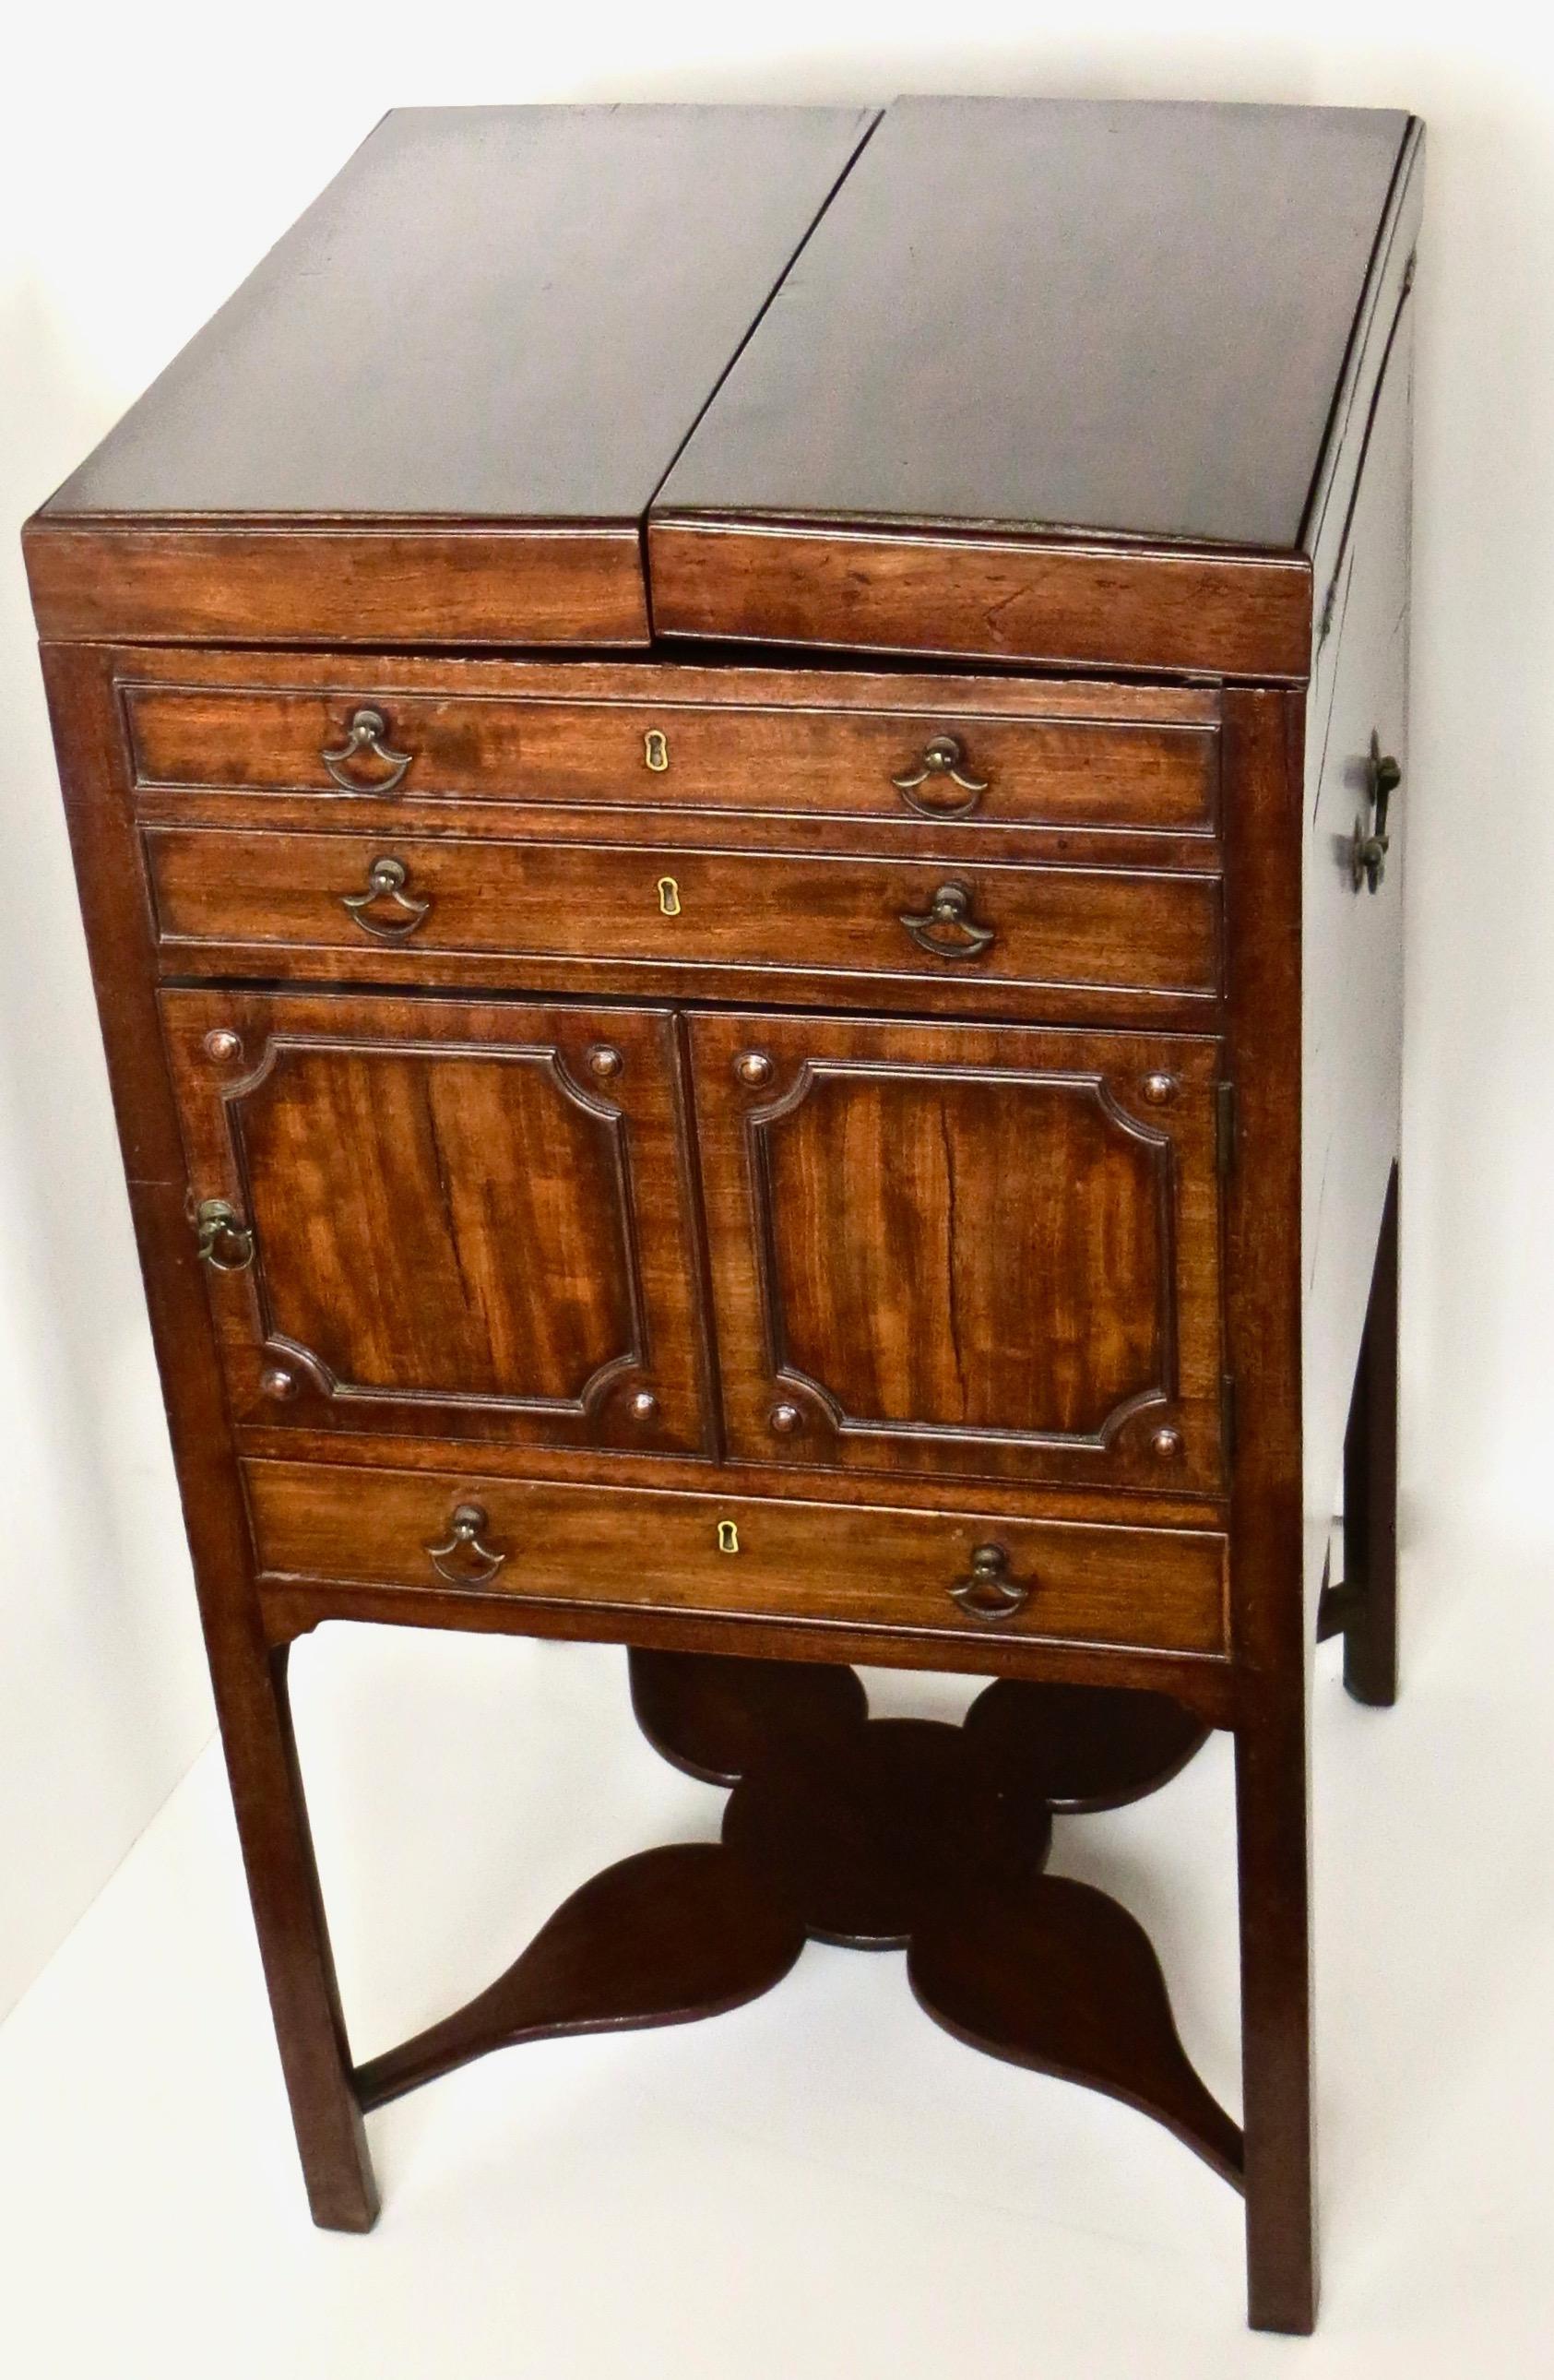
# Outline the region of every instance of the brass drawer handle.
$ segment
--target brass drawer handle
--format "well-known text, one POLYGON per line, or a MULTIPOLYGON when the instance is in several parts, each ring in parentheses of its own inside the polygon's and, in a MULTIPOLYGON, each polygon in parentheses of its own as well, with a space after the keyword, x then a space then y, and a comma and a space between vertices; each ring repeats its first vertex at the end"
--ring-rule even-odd
POLYGON ((367 892, 356 895, 341 896, 341 902, 356 925, 380 940, 396 941, 407 940, 416 930, 431 910, 431 901, 413 898, 405 892, 408 873, 403 862, 391 856, 379 856, 370 864, 367 892), (390 900, 403 914, 397 918, 375 918, 368 914, 372 904, 381 899, 390 900))
POLYGON ((979 957, 996 941, 996 929, 976 924, 970 915, 972 893, 966 886, 953 882, 941 885, 934 892, 929 909, 923 913, 902 913, 898 920, 920 949, 941 960, 952 962, 979 957), (952 941, 943 938, 949 933, 958 937, 952 941))
POLYGON ((347 724, 346 741, 338 747, 322 748, 320 756, 332 780, 345 792, 386 795, 395 790, 409 769, 414 755, 395 751, 385 741, 388 731, 386 718, 373 707, 356 710, 347 724), (387 764, 391 773, 370 783, 346 773, 346 765, 363 753, 387 764))
POLYGON ((489 1519, 485 1508, 476 1503, 463 1503, 455 1508, 448 1522, 449 1535, 442 1544, 426 1543, 423 1548, 439 1575, 453 1585, 483 1585, 494 1578, 506 1562, 507 1555, 482 1543, 489 1519))
POLYGON ((970 1572, 954 1583, 949 1590, 952 1598, 969 1615, 979 1620, 998 1621, 1014 1616, 1029 1599, 1032 1583, 1013 1578, 1009 1573, 1009 1554, 1003 1546, 991 1542, 973 1548, 970 1572))
POLYGON ((256 1250, 253 1231, 242 1223, 231 1203, 221 1199, 200 1201, 195 1211, 198 1258, 214 1271, 227 1273, 242 1271, 251 1264, 256 1250))
POLYGON ((891 783, 902 795, 908 808, 920 816, 936 820, 966 818, 975 811, 989 783, 970 772, 964 765, 963 748, 953 736, 943 735, 933 737, 923 750, 917 768, 892 777, 891 783), (962 788, 966 797, 963 801, 933 802, 918 798, 918 789, 934 777, 945 777, 962 788))

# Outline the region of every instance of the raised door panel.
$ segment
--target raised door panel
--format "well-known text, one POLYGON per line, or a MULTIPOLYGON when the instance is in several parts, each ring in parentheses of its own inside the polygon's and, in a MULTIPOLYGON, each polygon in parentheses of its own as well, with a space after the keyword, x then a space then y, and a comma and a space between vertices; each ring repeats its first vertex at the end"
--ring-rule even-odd
POLYGON ((545 1444, 698 1450, 703 1435, 695 1250, 685 1171, 673 1023, 662 1011, 597 1012, 433 1001, 176 990, 162 998, 198 1210, 221 1201, 233 1220, 208 1231, 212 1301, 239 1420, 503 1439, 545 1444))
POLYGON ((1215 1489, 1220 1483, 1220 1351, 1215 1118, 1216 1044, 1183 1038, 709 1014, 692 1021, 694 1072, 730 1451, 748 1459, 1157 1488, 1215 1489))

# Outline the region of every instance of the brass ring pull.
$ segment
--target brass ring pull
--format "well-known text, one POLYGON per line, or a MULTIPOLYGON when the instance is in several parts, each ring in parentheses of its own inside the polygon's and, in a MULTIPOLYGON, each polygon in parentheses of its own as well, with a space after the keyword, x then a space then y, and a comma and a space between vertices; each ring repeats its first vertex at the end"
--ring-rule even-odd
POLYGON ((255 1252, 254 1232, 241 1222, 235 1208, 225 1200, 212 1199, 200 1202, 196 1210, 198 1258, 214 1271, 227 1274, 244 1270, 251 1264, 255 1252))
POLYGON ((493 1579, 507 1560, 507 1555, 481 1543, 489 1522, 485 1508, 473 1502, 456 1505, 449 1518, 449 1536, 441 1544, 426 1543, 423 1548, 438 1574, 449 1584, 482 1585, 493 1579))
POLYGON ((925 747, 917 768, 892 777, 892 783, 911 809, 921 816, 936 820, 966 818, 977 809, 982 794, 989 790, 989 781, 975 776, 964 765, 964 752, 958 741, 949 735, 934 736, 925 747), (932 777, 946 777, 963 789, 966 798, 958 802, 932 802, 917 798, 917 790, 932 777))
POLYGON ((352 716, 347 725, 346 742, 337 747, 322 749, 320 756, 332 780, 344 791, 352 793, 370 792, 384 795, 395 790, 409 769, 414 755, 396 752, 384 741, 388 731, 385 716, 374 708, 360 708, 352 716), (390 766, 390 774, 369 784, 346 773, 344 766, 364 752, 390 766))
POLYGON ((952 1599, 974 1619, 996 1621, 1011 1617, 1028 1601, 1032 1583, 1010 1577, 1008 1549, 991 1542, 973 1548, 970 1572, 954 1583, 949 1590, 952 1599))
POLYGON ((970 916, 972 894, 966 886, 950 881, 936 888, 929 909, 923 913, 901 913, 898 920, 920 949, 941 960, 952 962, 977 958, 986 952, 996 940, 996 929, 977 924, 970 916), (953 933, 954 941, 944 939, 953 933))
POLYGON ((431 901, 413 898, 405 892, 408 873, 403 862, 391 856, 379 856, 370 864, 367 892, 356 895, 341 896, 341 902, 356 925, 380 940, 396 941, 407 940, 416 930, 430 912, 431 901), (390 900, 402 913, 397 918, 375 918, 368 914, 372 904, 381 899, 390 900))
POLYGON ((1362 819, 1356 819, 1352 849, 1352 880, 1356 893, 1364 883, 1373 895, 1380 889, 1390 842, 1388 820, 1390 795, 1402 783, 1402 769, 1396 759, 1380 751, 1378 736, 1373 731, 1367 764, 1366 795, 1372 816, 1368 833, 1362 819))

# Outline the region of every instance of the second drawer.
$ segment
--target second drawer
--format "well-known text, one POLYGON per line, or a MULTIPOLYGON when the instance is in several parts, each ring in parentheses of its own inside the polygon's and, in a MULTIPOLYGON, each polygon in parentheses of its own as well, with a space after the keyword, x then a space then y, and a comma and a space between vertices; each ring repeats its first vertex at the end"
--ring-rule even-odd
POLYGON ((159 936, 164 944, 360 950, 432 953, 641 961, 728 968, 934 978, 1213 997, 1220 982, 1220 880, 1209 876, 925 861, 483 841, 151 829, 144 834, 159 936))

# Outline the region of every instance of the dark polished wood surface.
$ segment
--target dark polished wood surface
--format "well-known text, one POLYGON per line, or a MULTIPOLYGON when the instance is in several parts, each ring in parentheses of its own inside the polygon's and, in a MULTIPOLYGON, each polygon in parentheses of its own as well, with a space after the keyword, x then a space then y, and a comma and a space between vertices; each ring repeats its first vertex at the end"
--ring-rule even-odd
POLYGON ((1307 558, 1119 546, 1038 532, 1025 538, 997 533, 655 514, 648 538, 656 627, 665 637, 1083 669, 1105 668, 1258 680, 1301 680, 1307 667, 1311 631, 1311 573, 1307 558))
POLYGON ((248 1261, 210 1280, 236 1418, 553 1445, 701 1451, 707 1443, 703 1326, 696 1301, 696 1229, 684 1161, 676 1031, 665 1012, 342 997, 304 998, 189 990, 164 993, 161 1010, 196 1198, 227 1200, 249 1240, 248 1261))
POLYGON ((695 1017, 690 1044, 729 1449, 744 1457, 864 1469, 1212 1491, 1220 1487, 1220 1342, 1214 1044, 1205 1041, 732 1014, 695 1017))
POLYGON ((750 846, 713 853, 664 842, 648 847, 540 841, 420 840, 379 830, 370 836, 151 830, 144 842, 166 965, 178 973, 189 965, 189 944, 268 947, 265 971, 290 976, 295 952, 317 973, 319 952, 373 953, 379 966, 414 973, 420 954, 650 963, 696 969, 717 965, 785 978, 803 973, 875 977, 897 994, 914 980, 977 982, 993 997, 1006 987, 1092 990, 1211 1003, 1220 987, 1220 884, 1213 876, 966 864, 965 860, 795 856, 750 846), (385 858, 397 877, 388 890, 375 891, 385 858))
POLYGON ((874 118, 867 109, 663 107, 410 109, 391 113, 322 195, 36 517, 27 538, 35 609, 44 635, 358 642, 647 644, 650 632, 640 543, 641 516, 682 443, 874 118))
POLYGON ((865 150, 742 362, 739 342, 866 128, 844 111, 498 112, 395 122, 87 473, 229 469, 225 513, 46 513, 28 546, 73 849, 244 1858, 311 2207, 322 2225, 364 2229, 377 2210, 362 2110, 505 2041, 704 2015, 776 1984, 807 1937, 904 1946, 921 2005, 960 2039, 1147 2109, 1244 2191, 1250 2318, 1292 2332, 1315 2320, 1307 1682, 1332 1487, 1345 1467, 1347 1568, 1319 1606, 1362 1701, 1395 1693, 1399 990, 1412 313, 1422 136, 1411 118, 1325 112, 908 103, 865 150), (666 1756, 734 1788, 723 1840, 638 1854, 582 1888, 494 1985, 401 2047, 358 2061, 335 1983, 286 1700, 289 1648, 327 1620, 626 1643, 638 1716, 666 1756), (1118 1902, 1042 1869, 1054 1814, 1112 1806, 1164 1781, 1216 1726, 1234 1734, 1244 2108, 1238 2125, 1186 2061, 1154 1950, 1118 1902), (668 455, 730 362, 735 373, 692 450, 806 470, 773 517, 670 511, 642 519, 668 455), (990 1677, 964 1730, 868 1719, 854 1660, 990 1677), (406 228, 401 263, 335 341, 365 225, 406 228), (286 322, 329 433, 311 448, 273 384, 286 322), (566 516, 427 511, 461 471, 461 501, 566 503, 566 516), (259 482, 309 504, 334 468, 358 515, 273 510, 259 482), (543 289, 561 340, 516 340, 508 301, 543 289), (698 320, 671 354, 641 334, 656 295, 698 320), (962 658, 954 674, 837 657, 856 648, 962 658), (483 247, 497 184, 535 202, 483 247), (585 391, 589 327, 621 336, 585 391), (837 473, 884 510, 835 512, 837 473), (357 225, 310 274, 341 205, 357 225), (477 652, 551 640, 566 661, 477 652))
POLYGON ((550 1605, 592 1606, 596 1633, 618 1633, 637 1608, 784 1621, 800 1632, 869 1624, 990 1649, 1039 1640, 1223 1659, 1228 1652, 1224 1539, 1208 1529, 1162 1532, 1021 1520, 1007 1513, 996 1489, 985 1489, 974 1510, 935 1512, 807 1500, 803 1478, 770 1499, 743 1496, 731 1479, 706 1478, 699 1493, 488 1478, 472 1447, 461 1470, 384 1472, 346 1466, 349 1446, 335 1446, 333 1462, 252 1462, 244 1470, 257 1551, 267 1590, 303 1580, 391 1591, 386 1608, 417 1614, 416 1596, 486 1592, 520 1625, 550 1605), (978 1548, 991 1541, 1001 1550, 1002 1598, 985 1610, 965 1599, 978 1548), (446 1547, 452 1513, 472 1503, 486 1516, 473 1548, 446 1547))
POLYGON ((894 103, 668 476, 656 514, 1084 529, 1154 541, 1296 550, 1334 396, 1408 117, 1397 112, 1179 103, 921 98, 894 103))
POLYGON ((1219 797, 1215 698, 1092 685, 838 674, 820 686, 814 674, 651 665, 446 664, 431 677, 402 657, 379 661, 351 692, 337 661, 268 662, 257 656, 226 665, 237 685, 189 686, 187 660, 150 664, 127 679, 124 697, 139 787, 318 794, 317 825, 346 823, 340 796, 354 796, 365 820, 392 794, 397 818, 422 801, 669 810, 678 822, 699 808, 770 817, 873 819, 941 827, 974 821, 977 843, 1013 826, 1210 834, 1219 797), (381 722, 373 747, 351 748, 351 726, 365 707, 381 722))
POLYGON ((1093 1697, 1092 1724, 1076 1746, 1063 1689, 1001 1682, 977 1700, 964 1729, 918 1720, 869 1720, 861 1683, 850 1670, 633 1653, 633 1706, 654 1748, 692 1775, 733 1787, 719 1841, 682 1843, 636 1854, 598 1875, 571 1896, 501 1977, 448 2017, 356 2070, 355 2087, 369 2108, 495 2049, 568 2034, 660 2025, 716 2014, 779 1984, 807 1937, 860 1949, 907 1948, 910 1985, 926 2012, 961 2039, 993 2055, 1105 2091, 1164 2123, 1237 2188, 1242 2180, 1242 2132, 1203 2085, 1181 2046, 1159 1961, 1143 1929, 1116 1900, 1087 1885, 1045 1876, 1054 1810, 1117 1805, 1155 1789, 1203 1742, 1205 1730, 1160 1697, 1093 1697), (996 1704, 1000 1724, 977 1724, 996 1704))
POLYGON ((368 516, 636 524, 727 362, 782 275, 873 118, 857 108, 541 107, 400 109, 388 114, 341 174, 44 508, 45 516, 368 516))

